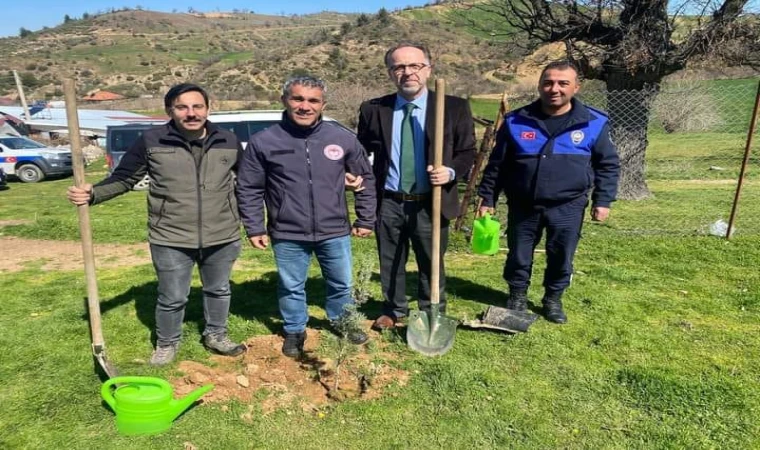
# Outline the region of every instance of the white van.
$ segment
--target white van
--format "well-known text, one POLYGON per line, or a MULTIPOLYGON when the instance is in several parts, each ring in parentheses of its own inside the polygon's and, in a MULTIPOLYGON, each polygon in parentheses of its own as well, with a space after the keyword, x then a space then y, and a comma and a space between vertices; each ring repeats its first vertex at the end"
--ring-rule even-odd
POLYGON ((21 181, 28 183, 39 182, 47 177, 56 176, 67 176, 73 174, 71 150, 65 149, 51 148, 26 137, 10 135, 0 135, 0 166, 6 174, 14 176, 21 181))
MULTIPOLYGON (((281 121, 283 110, 242 110, 244 111, 211 112, 207 119, 217 126, 229 130, 235 134, 245 147, 251 135, 281 121)), ((128 148, 141 136, 142 132, 156 125, 156 121, 107 127, 106 157, 109 173, 113 171, 128 148)), ((148 188, 149 179, 147 177, 134 186, 135 191, 148 188)), ((325 121, 335 121, 331 118, 324 117, 325 121)))

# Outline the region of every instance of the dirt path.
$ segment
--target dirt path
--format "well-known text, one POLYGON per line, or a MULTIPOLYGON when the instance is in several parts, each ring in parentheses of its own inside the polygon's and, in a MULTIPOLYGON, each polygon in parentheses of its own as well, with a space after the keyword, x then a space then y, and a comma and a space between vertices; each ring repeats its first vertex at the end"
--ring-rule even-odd
MULTIPOLYGON (((16 272, 24 269, 27 265, 42 262, 41 270, 52 271, 81 270, 83 266, 82 248, 80 242, 76 241, 33 240, 7 236, 0 236, 0 248, 3 256, 0 260, 0 273, 16 272)), ((97 268, 107 268, 123 266, 131 266, 150 263, 148 243, 130 245, 108 244, 97 244, 94 248, 97 268)))

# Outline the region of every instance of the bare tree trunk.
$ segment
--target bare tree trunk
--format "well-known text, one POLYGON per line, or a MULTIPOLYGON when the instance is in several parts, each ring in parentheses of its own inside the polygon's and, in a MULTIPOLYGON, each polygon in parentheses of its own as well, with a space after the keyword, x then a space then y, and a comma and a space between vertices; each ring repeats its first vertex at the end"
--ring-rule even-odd
POLYGON ((607 106, 611 124, 611 137, 617 148, 621 165, 619 183, 618 198, 628 200, 642 200, 652 196, 646 182, 646 153, 648 142, 647 135, 650 110, 656 91, 647 87, 643 81, 635 79, 635 75, 623 71, 609 73, 607 80, 607 106))

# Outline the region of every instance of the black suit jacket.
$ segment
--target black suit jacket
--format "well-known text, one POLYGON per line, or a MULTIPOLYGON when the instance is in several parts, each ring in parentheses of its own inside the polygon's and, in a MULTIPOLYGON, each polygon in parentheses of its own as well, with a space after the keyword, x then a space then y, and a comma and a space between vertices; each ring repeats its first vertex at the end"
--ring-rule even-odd
MULTIPOLYGON (((397 93, 365 101, 361 106, 358 127, 358 138, 364 148, 370 153, 374 155, 373 170, 376 180, 378 211, 383 200, 383 192, 390 164, 392 139, 393 113, 397 93)), ((463 179, 471 169, 476 151, 474 124, 469 104, 465 99, 445 95, 443 165, 454 169, 457 179, 463 179)), ((429 91, 425 121, 425 140, 427 164, 433 164, 436 95, 429 91)), ((447 219, 452 220, 458 215, 459 209, 456 179, 442 187, 442 215, 447 219)))

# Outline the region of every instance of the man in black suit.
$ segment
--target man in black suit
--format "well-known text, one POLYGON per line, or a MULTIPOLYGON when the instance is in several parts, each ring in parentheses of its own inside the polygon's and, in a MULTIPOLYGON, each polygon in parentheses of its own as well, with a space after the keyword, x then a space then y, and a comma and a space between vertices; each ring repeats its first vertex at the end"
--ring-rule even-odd
MULTIPOLYGON (((475 153, 474 124, 468 101, 452 96, 445 97, 443 166, 436 169, 432 167, 435 106, 435 96, 429 93, 426 84, 432 70, 430 54, 425 46, 417 43, 403 42, 389 49, 385 55, 385 63, 391 80, 397 88, 396 93, 370 100, 361 104, 357 138, 368 152, 374 154, 373 168, 378 192, 378 217, 376 228, 384 306, 383 314, 372 324, 375 329, 392 329, 398 320, 408 314, 408 304, 405 294, 406 265, 410 244, 415 253, 418 269, 418 303, 421 310, 429 309, 432 241, 432 185, 442 185, 441 253, 445 253, 448 239, 448 224, 458 213, 457 179, 465 176, 471 168, 475 153)), ((443 256, 440 260, 440 296, 441 310, 445 311, 446 304, 444 292, 445 278, 443 256)))

